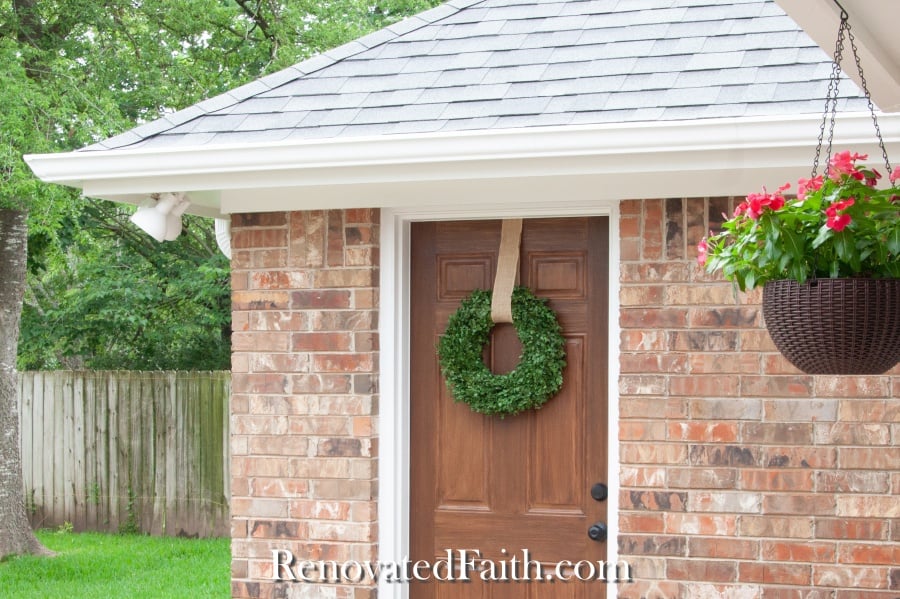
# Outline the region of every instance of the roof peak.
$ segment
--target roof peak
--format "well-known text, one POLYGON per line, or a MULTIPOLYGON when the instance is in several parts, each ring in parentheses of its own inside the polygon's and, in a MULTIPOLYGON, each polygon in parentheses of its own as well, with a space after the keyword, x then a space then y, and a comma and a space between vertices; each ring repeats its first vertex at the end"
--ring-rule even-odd
POLYGON ((309 58, 295 64, 189 106, 84 148, 83 150, 118 149, 141 141, 162 131, 176 127, 204 115, 224 109, 333 65, 352 56, 364 52, 421 28, 430 25, 455 14, 461 10, 485 1, 481 0, 451 0, 436 7, 400 20, 388 26, 309 58))

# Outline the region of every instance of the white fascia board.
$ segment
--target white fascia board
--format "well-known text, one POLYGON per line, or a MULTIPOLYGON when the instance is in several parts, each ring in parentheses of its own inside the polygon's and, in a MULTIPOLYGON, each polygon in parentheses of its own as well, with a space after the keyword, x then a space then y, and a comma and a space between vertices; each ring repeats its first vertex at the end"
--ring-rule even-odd
MULTIPOLYGON (((714 119, 680 122, 636 123, 357 138, 236 146, 119 150, 26 156, 27 163, 42 180, 81 188, 87 196, 131 202, 147 194, 165 191, 186 192, 204 213, 377 206, 396 207, 451 200, 459 204, 461 188, 483 189, 487 182, 502 182, 511 203, 522 200, 509 187, 528 191, 545 178, 545 188, 560 191, 561 180, 567 186, 590 184, 599 196, 616 198, 701 196, 745 194, 763 184, 774 185, 806 175, 810 169, 821 117, 813 115, 787 118, 714 119)), ((839 115, 834 148, 871 153, 874 167, 880 161, 869 114, 839 115)), ((882 115, 879 121, 889 152, 900 156, 900 115, 882 115)))

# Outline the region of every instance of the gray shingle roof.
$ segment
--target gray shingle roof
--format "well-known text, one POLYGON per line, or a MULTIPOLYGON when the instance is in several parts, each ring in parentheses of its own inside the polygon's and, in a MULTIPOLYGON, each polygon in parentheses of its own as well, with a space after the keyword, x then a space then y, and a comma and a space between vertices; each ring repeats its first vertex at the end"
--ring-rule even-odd
MULTIPOLYGON (((830 58, 771 0, 455 0, 314 58, 87 148, 93 150, 132 147, 186 146, 517 127, 819 113, 823 108, 831 67, 830 58)), ((839 110, 866 110, 856 85, 844 78, 839 110)))

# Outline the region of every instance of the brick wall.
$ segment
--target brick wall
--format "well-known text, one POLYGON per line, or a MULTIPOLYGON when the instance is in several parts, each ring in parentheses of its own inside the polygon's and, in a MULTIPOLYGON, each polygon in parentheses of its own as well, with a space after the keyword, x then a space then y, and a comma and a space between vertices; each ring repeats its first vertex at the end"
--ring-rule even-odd
POLYGON ((726 199, 672 199, 621 202, 621 301, 620 454, 620 552, 633 565, 636 583, 620 587, 620 597, 725 597, 883 599, 900 597, 900 367, 889 376, 865 377, 807 376, 796 370, 777 353, 761 323, 760 292, 735 295, 730 284, 707 276, 696 263, 696 242, 722 222, 721 213, 731 213, 734 202, 726 199))
POLYGON ((370 560, 376 558, 377 439, 374 431, 377 414, 377 351, 378 211, 365 209, 238 215, 233 218, 232 241, 233 328, 232 467, 232 589, 234 597, 301 597, 363 599, 375 597, 369 585, 345 585, 272 582, 272 549, 290 550, 298 559, 329 560, 370 560))

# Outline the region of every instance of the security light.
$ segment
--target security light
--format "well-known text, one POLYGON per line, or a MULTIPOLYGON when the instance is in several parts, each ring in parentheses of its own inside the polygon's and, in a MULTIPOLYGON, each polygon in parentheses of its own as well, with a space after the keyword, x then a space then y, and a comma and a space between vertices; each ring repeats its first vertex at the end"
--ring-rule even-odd
POLYGON ((175 240, 182 231, 181 216, 191 203, 181 194, 165 193, 159 195, 157 200, 152 199, 150 204, 139 208, 131 217, 131 221, 159 242, 175 240))

